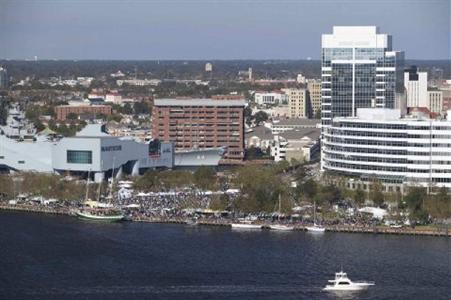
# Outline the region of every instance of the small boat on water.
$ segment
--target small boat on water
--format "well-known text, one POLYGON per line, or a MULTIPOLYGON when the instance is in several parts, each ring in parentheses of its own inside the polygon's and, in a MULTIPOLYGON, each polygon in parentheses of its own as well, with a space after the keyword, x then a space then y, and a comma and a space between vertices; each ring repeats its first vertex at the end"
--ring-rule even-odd
POLYGON ((351 281, 347 276, 347 274, 342 271, 335 273, 335 279, 333 280, 328 280, 328 282, 333 284, 326 285, 324 289, 322 290, 327 291, 340 291, 338 292, 347 291, 359 291, 364 290, 371 286, 375 285, 375 283, 373 282, 365 282, 367 281, 355 282, 351 281))
POLYGON ((270 230, 283 231, 290 231, 294 230, 294 227, 293 226, 283 225, 279 225, 275 224, 277 225, 270 225, 269 228, 270 230))
POLYGON ((306 228, 308 232, 318 233, 322 233, 325 232, 325 227, 323 227, 314 223, 314 225, 312 226, 307 226, 306 228))
POLYGON ((262 229, 262 225, 249 223, 232 223, 231 225, 232 229, 262 229))

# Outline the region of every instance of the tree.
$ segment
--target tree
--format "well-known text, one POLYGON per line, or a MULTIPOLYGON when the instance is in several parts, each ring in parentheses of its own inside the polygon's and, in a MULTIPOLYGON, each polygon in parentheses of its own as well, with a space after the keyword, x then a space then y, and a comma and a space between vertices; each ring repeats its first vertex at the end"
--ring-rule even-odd
POLYGON ((321 109, 317 109, 314 116, 315 119, 321 119, 321 109))
POLYGON ((451 217, 451 198, 448 194, 448 191, 446 187, 441 187, 439 191, 436 195, 430 196, 427 200, 425 208, 431 216, 437 219, 445 219, 451 217))
POLYGON ((241 167, 237 170, 234 185, 241 189, 241 197, 237 200, 235 208, 241 211, 252 212, 257 212, 261 211, 270 212, 274 211, 279 198, 279 193, 281 196, 281 201, 284 210, 286 211, 291 208, 289 204, 288 194, 285 192, 289 189, 286 183, 282 182, 279 176, 276 176, 275 170, 269 167, 264 167, 252 165, 241 167))
POLYGON ((305 195, 308 199, 313 200, 316 195, 318 192, 318 186, 316 182, 312 179, 308 179, 308 180, 298 186, 298 192, 300 196, 305 195))
POLYGON ((252 114, 252 110, 250 106, 246 106, 248 107, 245 107, 244 112, 245 122, 249 127, 252 123, 252 118, 253 120, 252 114))
POLYGON ((353 194, 353 198, 355 203, 359 205, 362 205, 364 203, 365 199, 365 193, 364 191, 360 189, 356 189, 353 194))
POLYGON ((149 111, 149 106, 144 102, 136 102, 133 107, 134 111, 134 112, 136 115, 141 114, 149 114, 150 110, 149 111))
POLYGON ((194 173, 194 182, 196 186, 204 190, 209 189, 211 189, 214 185, 216 181, 215 175, 215 171, 210 167, 206 166, 200 166, 194 173))
POLYGON ((266 112, 262 111, 258 111, 254 116, 256 125, 260 125, 263 122, 268 120, 268 116, 266 112))
POLYGON ((383 190, 383 186, 381 182, 377 180, 374 180, 370 188, 371 189, 370 198, 374 205, 375 205, 379 207, 383 205, 384 201, 384 195, 382 191, 383 190))
POLYGON ((410 187, 408 193, 405 198, 406 204, 410 212, 410 220, 417 223, 423 223, 427 222, 428 216, 424 208, 423 204, 427 197, 425 188, 419 187, 410 187))

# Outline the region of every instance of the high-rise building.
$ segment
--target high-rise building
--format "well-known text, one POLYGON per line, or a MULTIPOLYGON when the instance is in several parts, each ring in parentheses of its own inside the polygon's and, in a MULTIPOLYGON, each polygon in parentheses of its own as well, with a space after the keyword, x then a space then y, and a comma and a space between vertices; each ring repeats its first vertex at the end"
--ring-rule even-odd
POLYGON ((290 117, 293 118, 304 118, 308 117, 307 94, 305 89, 288 88, 286 89, 282 89, 288 97, 288 100, 290 112, 290 117))
POLYGON ((416 66, 412 66, 404 72, 404 86, 406 90, 407 103, 407 107, 413 108, 414 107, 429 107, 428 102, 428 93, 427 89, 428 85, 427 72, 419 72, 416 66))
POLYGON ((428 92, 427 90, 428 98, 428 107, 429 111, 435 113, 439 114, 442 112, 443 108, 443 92, 439 90, 429 90, 428 92))
POLYGON ((0 67, 0 88, 7 88, 9 85, 9 80, 8 76, 7 69, 3 67, 0 67))
POLYGON ((310 115, 314 117, 321 113, 321 80, 313 79, 308 79, 307 86, 309 103, 310 111, 310 115))
POLYGON ((402 75, 404 58, 402 52, 392 51, 392 40, 390 35, 378 33, 377 26, 333 26, 333 34, 322 34, 322 122, 323 126, 329 126, 334 117, 340 117, 355 116, 358 108, 378 107, 383 108, 393 108, 398 107, 396 94, 404 92, 402 75))
POLYGON ((224 97, 217 96, 213 99, 155 99, 152 114, 152 137, 164 141, 170 141, 175 143, 176 150, 188 150, 194 148, 208 148, 225 147, 226 151, 223 157, 222 163, 227 164, 240 163, 244 157, 244 114, 245 100, 233 97, 224 99, 224 97))

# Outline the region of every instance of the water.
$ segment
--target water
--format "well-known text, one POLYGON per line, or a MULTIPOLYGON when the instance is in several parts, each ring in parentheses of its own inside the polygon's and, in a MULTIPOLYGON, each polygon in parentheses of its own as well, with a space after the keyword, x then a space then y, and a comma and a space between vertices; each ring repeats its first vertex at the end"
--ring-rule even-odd
POLYGON ((69 217, 0 212, 0 299, 7 299, 192 299, 427 299, 447 299, 451 291, 451 239, 434 237, 390 236, 362 234, 326 233, 320 236, 302 232, 237 232, 227 228, 162 224, 131 223, 107 224, 85 222, 69 217), (339 271, 341 265, 353 280, 373 280, 377 285, 359 294, 338 296, 320 291, 329 279, 333 279, 334 271, 339 271))

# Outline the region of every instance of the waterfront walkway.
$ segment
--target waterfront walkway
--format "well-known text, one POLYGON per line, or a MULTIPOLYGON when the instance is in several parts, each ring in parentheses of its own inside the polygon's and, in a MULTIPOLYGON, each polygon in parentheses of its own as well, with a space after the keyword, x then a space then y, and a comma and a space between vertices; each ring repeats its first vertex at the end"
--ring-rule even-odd
MULTIPOLYGON (((434 227, 430 226, 426 229, 405 227, 399 228, 394 228, 382 226, 361 226, 339 225, 334 225, 332 226, 326 226, 326 232, 356 233, 388 234, 395 235, 437 236, 444 237, 451 237, 451 230, 447 227, 434 227)), ((200 226, 221 226, 230 227, 234 220, 230 219, 213 218, 205 219, 200 219, 193 223, 191 218, 177 217, 134 217, 130 220, 136 222, 161 223, 190 224, 200 226)), ((22 212, 75 216, 74 210, 68 207, 46 207, 34 205, 18 205, 0 204, 0 210, 20 211, 22 212)), ((306 226, 294 223, 293 226, 295 231, 306 231, 306 226)), ((261 223, 263 229, 269 228, 269 224, 261 223)))

